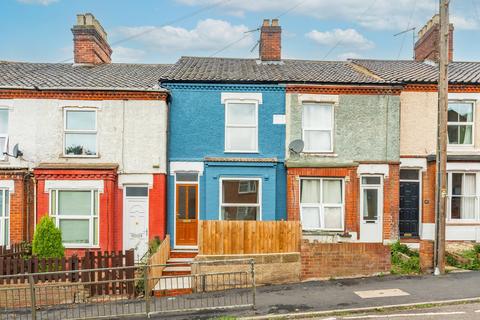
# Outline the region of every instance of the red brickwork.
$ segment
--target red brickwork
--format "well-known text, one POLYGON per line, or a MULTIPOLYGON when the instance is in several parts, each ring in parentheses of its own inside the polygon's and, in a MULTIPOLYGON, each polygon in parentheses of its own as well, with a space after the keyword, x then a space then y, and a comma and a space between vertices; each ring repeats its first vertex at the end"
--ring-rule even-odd
POLYGON ((389 175, 384 180, 384 203, 383 226, 383 240, 397 240, 399 237, 399 168, 399 164, 389 164, 389 175))
POLYGON ((432 161, 427 163, 427 170, 423 173, 422 182, 422 223, 435 223, 435 198, 436 176, 436 161, 432 161))
POLYGON ((420 265, 422 272, 430 272, 433 270, 434 260, 434 241, 426 240, 420 240, 420 246, 419 250, 420 260, 420 265))
MULTIPOLYGON (((345 167, 341 168, 287 168, 287 219, 294 221, 300 220, 300 177, 335 177, 342 178, 349 177, 345 181, 345 232, 355 232, 360 236, 360 229, 359 225, 360 217, 360 197, 359 193, 360 189, 359 179, 357 173, 357 167, 345 167)), ((383 226, 383 239, 388 240, 394 240, 398 239, 399 207, 399 164, 389 164, 389 176, 384 179, 384 203, 383 226)))
POLYGON ((29 174, 27 169, 23 170, 0 170, 0 180, 14 180, 14 191, 10 193, 10 244, 31 240, 33 232, 33 182, 29 174))
POLYGON ((95 91, 93 90, 38 90, 16 89, 12 89, 10 90, 0 90, 0 99, 49 99, 72 100, 159 100, 166 101, 167 93, 155 91, 150 92, 144 91, 115 91, 99 90, 95 91))
POLYGON ((261 28, 260 41, 259 47, 260 55, 260 59, 264 61, 277 61, 281 60, 281 28, 278 24, 278 19, 273 19, 271 25, 269 20, 265 20, 261 28))
MULTIPOLYGON (((435 24, 427 31, 424 34, 415 44, 415 49, 414 47, 415 55, 415 60, 418 61, 430 60, 433 61, 439 61, 439 23, 435 24)), ((449 50, 448 55, 449 61, 453 61, 453 26, 454 25, 450 24, 449 41, 449 50)))
POLYGON ((359 192, 359 180, 357 176, 357 167, 346 167, 342 168, 287 168, 287 220, 294 221, 300 221, 300 177, 332 177, 343 178, 348 177, 349 181, 345 181, 345 232, 355 232, 359 233, 359 200, 358 196, 359 192))
POLYGON ((303 239, 301 247, 302 273, 302 280, 315 278, 340 277, 372 275, 380 273, 389 273, 391 266, 390 251, 389 247, 379 243, 322 243, 315 241, 311 242, 303 239))

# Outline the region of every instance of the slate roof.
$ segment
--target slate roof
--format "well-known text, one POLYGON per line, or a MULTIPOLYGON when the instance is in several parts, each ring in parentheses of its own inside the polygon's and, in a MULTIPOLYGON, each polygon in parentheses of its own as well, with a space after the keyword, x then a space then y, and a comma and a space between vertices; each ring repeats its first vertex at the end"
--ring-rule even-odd
MULTIPOLYGON (((413 82, 418 83, 436 83, 438 79, 438 66, 431 62, 419 62, 411 60, 371 60, 353 59, 352 62, 365 68, 387 81, 395 81, 409 83, 413 82)), ((449 63, 449 82, 459 84, 475 84, 480 83, 480 62, 454 62, 449 63)))
POLYGON ((89 65, 75 65, 71 63, 37 63, 15 62, 0 61, 0 88, 19 89, 30 89, 34 88, 45 89, 80 89, 103 90, 139 90, 144 91, 148 90, 163 91, 158 85, 158 79, 172 66, 167 64, 117 64, 117 63, 97 65, 93 66, 89 65))
POLYGON ((178 61, 161 78, 161 82, 220 82, 243 83, 251 82, 266 83, 331 83, 340 84, 345 83, 368 84, 388 83, 392 81, 384 81, 376 77, 371 76, 367 73, 361 72, 358 67, 347 61, 328 61, 294 60, 285 59, 280 62, 263 62, 257 59, 218 58, 206 57, 183 57, 178 61))

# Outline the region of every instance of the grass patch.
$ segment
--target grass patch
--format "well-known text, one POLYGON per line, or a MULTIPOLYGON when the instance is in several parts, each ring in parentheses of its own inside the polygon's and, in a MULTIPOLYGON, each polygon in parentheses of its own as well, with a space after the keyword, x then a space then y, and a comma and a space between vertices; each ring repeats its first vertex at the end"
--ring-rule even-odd
POLYGON ((480 245, 476 244, 472 249, 465 250, 457 254, 447 254, 446 261, 448 265, 459 268, 463 269, 472 270, 480 270, 480 260, 479 256, 480 252, 480 245))
POLYGON ((397 241, 397 242, 390 246, 391 250, 391 265, 392 263, 391 272, 393 274, 402 274, 404 275, 421 274, 420 265, 419 252, 411 250, 408 246, 397 241))

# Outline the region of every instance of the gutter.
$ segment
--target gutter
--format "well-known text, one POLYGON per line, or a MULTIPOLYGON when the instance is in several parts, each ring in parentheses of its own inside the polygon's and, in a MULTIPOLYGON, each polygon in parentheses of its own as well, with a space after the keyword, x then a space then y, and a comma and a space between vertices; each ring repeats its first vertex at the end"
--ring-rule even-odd
POLYGON ((158 89, 148 88, 139 88, 117 87, 47 87, 25 86, 0 86, 0 89, 7 89, 20 90, 18 89, 27 90, 32 90, 43 91, 56 90, 63 91, 61 90, 70 91, 127 91, 150 92, 168 92, 167 90, 162 88, 158 89))

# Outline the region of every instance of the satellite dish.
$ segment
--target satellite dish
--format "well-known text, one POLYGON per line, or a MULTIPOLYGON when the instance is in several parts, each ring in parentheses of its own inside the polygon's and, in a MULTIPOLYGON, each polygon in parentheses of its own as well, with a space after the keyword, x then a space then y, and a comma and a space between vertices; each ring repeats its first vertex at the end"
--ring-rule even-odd
POLYGON ((12 154, 7 153, 9 152, 4 152, 4 154, 9 156, 12 157, 17 158, 23 156, 23 152, 19 150, 19 148, 18 143, 14 145, 12 152, 12 154))
POLYGON ((303 140, 299 139, 298 139, 291 141, 289 145, 289 150, 293 152, 294 153, 298 154, 302 152, 304 148, 304 144, 303 140))

